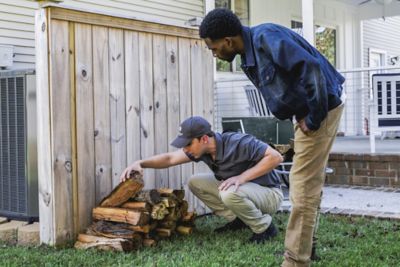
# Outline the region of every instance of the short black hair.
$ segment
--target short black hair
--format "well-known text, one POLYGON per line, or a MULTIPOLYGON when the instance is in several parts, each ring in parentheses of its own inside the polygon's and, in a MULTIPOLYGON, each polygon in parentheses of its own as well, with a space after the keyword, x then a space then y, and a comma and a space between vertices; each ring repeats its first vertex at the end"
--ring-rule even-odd
POLYGON ((231 37, 236 36, 242 33, 242 25, 239 19, 231 10, 224 8, 216 8, 208 13, 205 17, 201 24, 199 29, 200 33, 200 37, 204 39, 207 38, 214 40, 220 39, 226 37, 231 37))
MULTIPOLYGON (((207 135, 209 137, 214 137, 215 136, 215 132, 212 131, 206 134, 204 134, 207 135)), ((197 140, 201 140, 201 139, 204 135, 203 135, 195 138, 199 139, 197 140)))

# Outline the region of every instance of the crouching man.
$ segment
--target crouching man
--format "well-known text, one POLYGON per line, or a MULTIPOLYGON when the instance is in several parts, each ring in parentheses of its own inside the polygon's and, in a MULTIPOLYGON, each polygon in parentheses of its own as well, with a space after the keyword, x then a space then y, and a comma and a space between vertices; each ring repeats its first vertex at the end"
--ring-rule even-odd
POLYGON ((231 132, 223 133, 216 133, 211 130, 211 125, 204 118, 196 116, 184 120, 180 126, 180 133, 171 144, 180 150, 156 155, 146 159, 136 161, 126 168, 121 175, 121 181, 127 179, 132 171, 143 172, 143 168, 165 168, 193 161, 197 162, 202 161, 207 164, 213 173, 195 174, 189 179, 189 187, 192 193, 207 205, 215 214, 226 218, 229 222, 224 226, 215 230, 215 232, 233 231, 249 227, 254 235, 250 238, 250 242, 261 243, 270 239, 277 235, 277 230, 272 221, 271 215, 275 213, 280 206, 283 199, 283 195, 280 186, 280 179, 273 169, 283 161, 281 155, 275 150, 251 135, 231 132))

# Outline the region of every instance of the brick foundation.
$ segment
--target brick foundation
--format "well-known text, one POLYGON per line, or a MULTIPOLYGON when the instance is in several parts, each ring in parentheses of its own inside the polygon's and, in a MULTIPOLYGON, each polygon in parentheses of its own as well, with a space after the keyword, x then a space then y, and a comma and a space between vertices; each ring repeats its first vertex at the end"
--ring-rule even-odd
POLYGON ((327 175, 326 183, 329 184, 351 185, 362 186, 389 187, 400 188, 400 155, 374 154, 362 154, 340 153, 330 153, 328 166, 334 170, 333 174, 327 175))

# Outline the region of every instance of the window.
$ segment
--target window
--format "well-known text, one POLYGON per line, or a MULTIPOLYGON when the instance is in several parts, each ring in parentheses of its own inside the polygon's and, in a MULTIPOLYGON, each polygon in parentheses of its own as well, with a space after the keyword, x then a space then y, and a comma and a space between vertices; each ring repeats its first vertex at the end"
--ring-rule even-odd
MULTIPOLYGON (((333 66, 336 66, 336 29, 317 25, 315 25, 315 40, 316 44, 315 45, 319 52, 324 55, 333 66)), ((295 21, 291 21, 291 28, 303 37, 302 22, 295 21)))
MULTIPOLYGON (((249 24, 249 0, 215 0, 215 8, 226 8, 230 9, 238 16, 240 20, 243 25, 248 26, 249 24)), ((217 71, 229 72, 233 72, 240 71, 241 59, 238 54, 232 63, 218 59, 216 59, 217 71)))

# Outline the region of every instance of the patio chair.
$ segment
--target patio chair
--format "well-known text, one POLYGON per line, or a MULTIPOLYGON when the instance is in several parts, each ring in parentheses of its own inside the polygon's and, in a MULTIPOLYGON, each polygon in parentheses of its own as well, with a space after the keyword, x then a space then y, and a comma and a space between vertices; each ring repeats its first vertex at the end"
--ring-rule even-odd
POLYGON ((248 101, 251 115, 254 116, 269 117, 273 117, 272 113, 270 111, 267 106, 263 97, 257 88, 252 85, 248 85, 244 86, 245 91, 248 101))
POLYGON ((371 123, 370 138, 370 143, 371 153, 375 153, 375 134, 381 134, 388 131, 400 131, 400 73, 387 73, 383 74, 374 74, 372 77, 373 98, 370 103, 370 118, 371 123))

